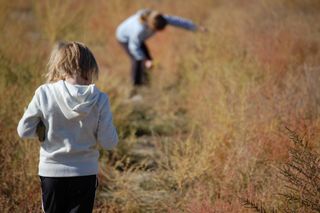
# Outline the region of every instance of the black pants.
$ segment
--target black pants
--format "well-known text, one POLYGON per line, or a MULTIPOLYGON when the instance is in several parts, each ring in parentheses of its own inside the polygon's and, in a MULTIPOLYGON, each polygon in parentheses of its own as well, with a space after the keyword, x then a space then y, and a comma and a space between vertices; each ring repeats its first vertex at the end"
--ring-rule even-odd
POLYGON ((89 175, 91 176, 68 177, 44 177, 40 176, 42 193, 42 198, 43 210, 47 213, 91 213, 93 209, 96 188, 97 186, 97 179, 96 175, 89 175))
MULTIPOLYGON (((142 60, 136 60, 129 50, 128 43, 125 43, 119 42, 126 52, 130 58, 131 62, 131 71, 132 81, 134 86, 139 86, 144 85, 148 83, 148 76, 145 70, 145 68, 142 60)), ((145 43, 141 43, 141 48, 148 60, 152 60, 152 58, 148 49, 147 45, 145 43)))

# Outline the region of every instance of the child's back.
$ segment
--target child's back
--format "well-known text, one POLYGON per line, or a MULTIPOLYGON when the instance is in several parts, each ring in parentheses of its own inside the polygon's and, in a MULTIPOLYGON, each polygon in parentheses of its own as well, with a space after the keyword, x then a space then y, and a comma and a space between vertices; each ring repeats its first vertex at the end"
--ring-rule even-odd
POLYGON ((35 116, 43 121, 46 128, 45 141, 41 144, 40 153, 39 175, 44 176, 56 177, 63 176, 78 176, 94 174, 98 173, 98 159, 99 153, 95 146, 97 141, 105 148, 113 148, 117 143, 117 135, 115 129, 112 124, 112 116, 110 111, 109 102, 107 95, 99 91, 93 84, 89 85, 72 85, 65 81, 61 80, 57 82, 45 84, 41 86, 37 89, 34 97, 23 117, 19 123, 18 132, 21 137, 27 137, 34 136, 34 131, 39 121, 35 116))
POLYGON ((22 138, 37 137, 37 126, 42 122, 45 127, 45 136, 40 148, 39 176, 41 177, 42 184, 43 198, 44 209, 48 212, 70 211, 75 208, 81 210, 92 208, 96 183, 96 176, 98 172, 98 164, 99 152, 97 148, 99 144, 106 149, 110 149, 116 146, 118 139, 117 133, 112 121, 112 116, 108 96, 104 93, 100 92, 92 82, 93 73, 98 72, 98 68, 92 53, 84 45, 74 42, 61 44, 57 49, 53 51, 49 64, 48 81, 50 83, 44 84, 37 89, 33 98, 18 125, 18 133, 22 138), (62 189, 68 188, 71 182, 78 184, 70 188, 80 189, 84 185, 93 185, 88 188, 83 189, 82 194, 90 189, 92 197, 86 198, 92 201, 83 202, 83 198, 63 198, 66 192, 61 192, 62 189), (67 207, 72 202, 74 206, 67 207), (52 203, 56 205, 53 209, 52 203))

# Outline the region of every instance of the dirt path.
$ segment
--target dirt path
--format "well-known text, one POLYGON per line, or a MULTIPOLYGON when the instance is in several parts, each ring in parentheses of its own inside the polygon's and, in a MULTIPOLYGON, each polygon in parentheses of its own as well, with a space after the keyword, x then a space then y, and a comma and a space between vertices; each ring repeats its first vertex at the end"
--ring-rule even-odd
POLYGON ((127 128, 130 133, 122 140, 117 152, 117 161, 114 166, 115 170, 110 174, 106 174, 107 182, 102 184, 107 186, 102 188, 102 191, 97 199, 103 199, 107 198, 108 201, 112 200, 118 204, 121 204, 121 211, 126 212, 126 209, 135 209, 139 212, 143 210, 143 212, 159 212, 159 206, 165 206, 165 202, 169 199, 168 187, 164 180, 167 172, 163 165, 163 161, 166 157, 164 151, 164 143, 172 141, 175 134, 181 124, 184 117, 180 115, 176 116, 161 115, 162 111, 155 106, 162 103, 153 96, 151 91, 143 93, 143 99, 138 101, 125 101, 126 107, 132 107, 132 111, 127 119, 128 126, 127 128))

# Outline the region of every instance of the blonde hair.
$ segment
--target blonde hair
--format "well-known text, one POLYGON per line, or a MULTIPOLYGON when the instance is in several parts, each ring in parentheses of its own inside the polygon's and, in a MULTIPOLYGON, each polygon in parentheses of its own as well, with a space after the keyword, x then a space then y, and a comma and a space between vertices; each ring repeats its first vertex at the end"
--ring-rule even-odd
POLYGON ((96 61, 94 56, 88 47, 81 43, 77 42, 58 42, 55 46, 51 53, 50 58, 48 64, 48 71, 46 75, 47 82, 54 82, 60 80, 64 80, 69 77, 79 76, 86 80, 90 77, 95 80, 97 80, 99 71, 98 65, 96 61))

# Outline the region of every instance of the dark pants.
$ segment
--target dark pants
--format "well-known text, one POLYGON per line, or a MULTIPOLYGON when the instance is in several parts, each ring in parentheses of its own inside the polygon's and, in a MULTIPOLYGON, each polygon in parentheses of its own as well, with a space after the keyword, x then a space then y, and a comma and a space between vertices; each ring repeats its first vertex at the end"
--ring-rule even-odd
MULTIPOLYGON (((145 70, 145 68, 142 60, 136 60, 132 54, 130 52, 128 45, 128 43, 125 43, 119 42, 126 52, 130 58, 131 62, 131 69, 132 81, 134 86, 140 86, 148 83, 148 76, 145 70)), ((152 58, 148 49, 148 48, 145 43, 141 43, 141 48, 148 60, 152 60, 152 58)))
POLYGON ((97 179, 96 175, 89 175, 91 176, 68 177, 44 177, 40 176, 42 193, 42 198, 43 210, 47 213, 91 213, 93 209, 96 187, 97 189, 97 179))

